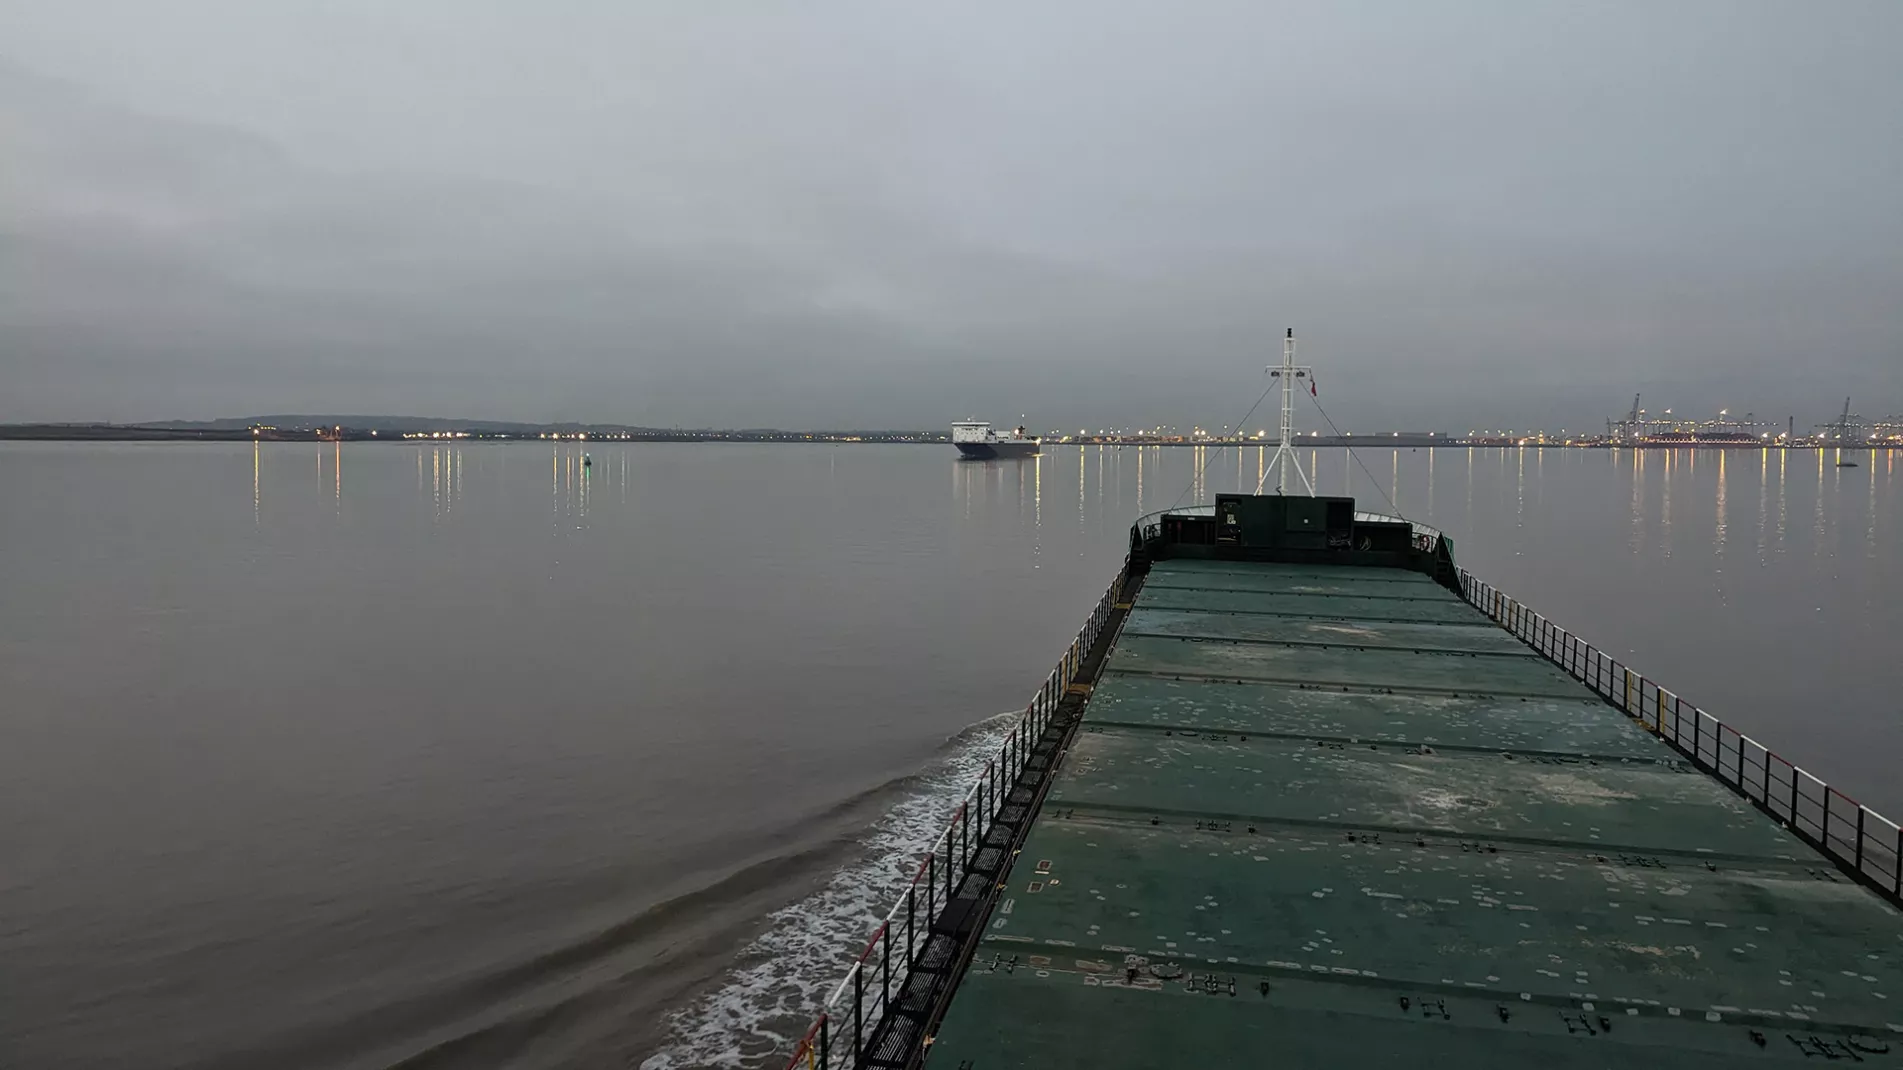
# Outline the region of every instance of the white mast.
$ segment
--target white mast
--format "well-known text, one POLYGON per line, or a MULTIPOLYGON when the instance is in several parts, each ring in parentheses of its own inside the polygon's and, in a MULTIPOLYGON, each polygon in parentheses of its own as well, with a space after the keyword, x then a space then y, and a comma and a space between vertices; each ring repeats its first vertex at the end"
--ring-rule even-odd
MULTIPOLYGON (((1293 442, 1293 392, 1296 379, 1311 379, 1312 368, 1294 365, 1295 343, 1292 328, 1288 328, 1285 338, 1283 360, 1280 368, 1269 368, 1270 375, 1281 380, 1281 407, 1277 451, 1270 467, 1277 472, 1276 494, 1284 494, 1288 486, 1287 476, 1291 461, 1294 462, 1294 470, 1309 495, 1314 496, 1314 490, 1294 453, 1293 442)), ((1256 488, 1256 493, 1260 494, 1267 477, 1266 469, 1256 488)))

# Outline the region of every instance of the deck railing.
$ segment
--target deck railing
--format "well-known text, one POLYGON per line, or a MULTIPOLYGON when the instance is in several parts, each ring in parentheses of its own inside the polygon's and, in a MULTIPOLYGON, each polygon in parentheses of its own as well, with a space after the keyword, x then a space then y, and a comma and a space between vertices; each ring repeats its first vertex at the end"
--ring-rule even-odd
POLYGON ((1190 505, 1155 511, 1143 515, 1133 522, 1133 530, 1144 542, 1152 541, 1161 537, 1163 518, 1168 515, 1185 516, 1215 516, 1215 505, 1190 505))
MULTIPOLYGON (((1353 516, 1356 523, 1376 523, 1409 524, 1413 529, 1413 547, 1429 554, 1434 552, 1443 536, 1439 530, 1398 516, 1358 510, 1353 516)), ((1168 515, 1187 516, 1213 516, 1216 508, 1212 505, 1194 505, 1156 511, 1142 516, 1133 525, 1144 541, 1161 538, 1163 518, 1168 515)))
POLYGON ((1458 578, 1464 599, 1691 760, 1695 766, 1720 780, 1893 903, 1903 904, 1903 828, 1752 739, 1461 569, 1458 578))
POLYGON ((1354 516, 1355 523, 1375 522, 1379 523, 1408 524, 1412 529, 1412 544, 1415 549, 1428 553, 1435 551, 1443 537, 1442 532, 1435 528, 1394 515, 1361 511, 1357 511, 1354 516))
POLYGON ((863 951, 828 998, 788 1062, 788 1070, 827 1070, 865 1065, 883 1020, 900 1000, 931 935, 932 922, 960 890, 1038 742, 1070 685, 1077 680, 1085 661, 1112 616, 1128 574, 1127 560, 1004 740, 999 751, 954 810, 947 826, 924 856, 904 894, 872 934, 863 951))

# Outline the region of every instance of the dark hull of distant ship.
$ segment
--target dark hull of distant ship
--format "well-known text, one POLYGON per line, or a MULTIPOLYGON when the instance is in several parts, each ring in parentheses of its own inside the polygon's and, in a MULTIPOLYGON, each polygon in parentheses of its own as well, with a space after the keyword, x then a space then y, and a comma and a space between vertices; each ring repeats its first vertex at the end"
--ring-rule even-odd
POLYGON ((964 459, 984 459, 1017 458, 1035 455, 1039 452, 1039 443, 1035 441, 1002 441, 994 443, 955 443, 964 459))

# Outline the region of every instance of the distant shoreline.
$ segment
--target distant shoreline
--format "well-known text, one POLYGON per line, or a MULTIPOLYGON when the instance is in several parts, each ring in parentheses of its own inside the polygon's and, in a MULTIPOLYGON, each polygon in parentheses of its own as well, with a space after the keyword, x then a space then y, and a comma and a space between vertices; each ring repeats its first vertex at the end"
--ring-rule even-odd
POLYGON ((477 429, 424 429, 331 427, 321 428, 224 428, 94 424, 0 424, 0 441, 247 442, 395 442, 490 441, 705 442, 709 441, 809 443, 820 442, 947 444, 950 437, 945 433, 876 432, 678 431, 553 428, 540 431, 477 429))
MULTIPOLYGON (((0 441, 83 442, 277 442, 313 443, 360 442, 418 443, 481 442, 661 443, 722 442, 789 444, 950 444, 944 433, 895 432, 668 431, 553 428, 540 431, 475 429, 453 431, 350 428, 249 428, 92 424, 0 424, 0 441)), ((1886 450, 1903 448, 1903 442, 1862 442, 1845 445, 1831 442, 1657 441, 1617 444, 1589 441, 1553 442, 1386 433, 1372 435, 1298 439, 1297 448, 1504 448, 1698 450, 1821 449, 1886 450)), ((1171 440, 1087 436, 1075 439, 1045 439, 1045 446, 1274 447, 1273 440, 1235 439, 1171 440)))

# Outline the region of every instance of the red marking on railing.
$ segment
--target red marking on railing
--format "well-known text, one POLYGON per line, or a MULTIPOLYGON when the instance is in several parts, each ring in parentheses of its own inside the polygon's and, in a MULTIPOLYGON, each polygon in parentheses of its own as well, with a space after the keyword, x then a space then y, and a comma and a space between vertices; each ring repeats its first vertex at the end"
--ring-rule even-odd
POLYGON ((875 931, 857 960, 862 966, 881 938, 886 934, 889 923, 883 921, 875 931))
POLYGON ((787 1064, 787 1070, 799 1070, 802 1058, 807 1056, 815 1047, 815 1041, 822 1027, 828 1020, 826 1013, 822 1012, 796 1046, 792 1056, 787 1064))
POLYGON ((1862 810, 1862 805, 1858 801, 1837 789, 1828 785, 1825 785, 1828 794, 1834 794, 1843 799, 1862 810))

